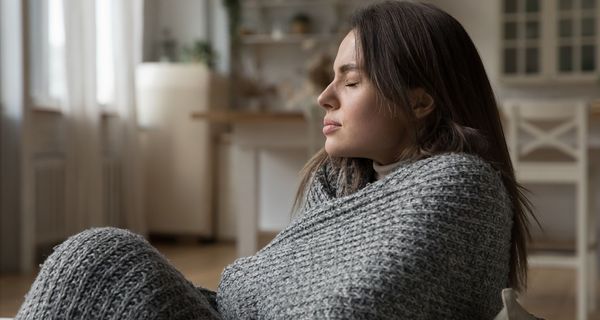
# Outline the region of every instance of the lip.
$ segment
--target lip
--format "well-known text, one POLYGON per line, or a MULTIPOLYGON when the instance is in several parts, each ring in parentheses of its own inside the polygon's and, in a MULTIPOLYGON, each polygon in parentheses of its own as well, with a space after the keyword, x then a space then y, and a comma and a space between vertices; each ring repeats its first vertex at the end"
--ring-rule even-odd
POLYGON ((330 125, 341 126, 341 124, 339 122, 328 119, 324 119, 323 124, 325 126, 330 125))
POLYGON ((341 123, 338 122, 330 119, 328 118, 324 118, 323 123, 323 128, 322 130, 324 135, 330 134, 331 133, 335 131, 341 127, 341 123))
POLYGON ((330 134, 331 133, 339 129, 342 126, 330 124, 329 125, 325 125, 322 130, 324 135, 330 134))

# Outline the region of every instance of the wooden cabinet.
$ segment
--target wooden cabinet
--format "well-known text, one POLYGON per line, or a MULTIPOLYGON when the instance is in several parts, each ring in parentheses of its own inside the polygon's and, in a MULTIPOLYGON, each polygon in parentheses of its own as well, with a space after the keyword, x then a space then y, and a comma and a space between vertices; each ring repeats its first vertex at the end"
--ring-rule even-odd
POLYGON ((515 82, 520 81, 527 82, 572 81, 593 83, 600 80, 600 0, 501 0, 501 16, 501 69, 502 79, 506 82, 515 82))
POLYGON ((140 125, 143 129, 142 140, 144 171, 144 204, 149 234, 190 235, 208 237, 213 237, 215 218, 213 194, 214 137, 218 134, 218 130, 212 123, 193 121, 188 117, 191 112, 214 110, 226 105, 221 100, 226 99, 225 82, 201 64, 144 63, 137 68, 137 98, 140 125))

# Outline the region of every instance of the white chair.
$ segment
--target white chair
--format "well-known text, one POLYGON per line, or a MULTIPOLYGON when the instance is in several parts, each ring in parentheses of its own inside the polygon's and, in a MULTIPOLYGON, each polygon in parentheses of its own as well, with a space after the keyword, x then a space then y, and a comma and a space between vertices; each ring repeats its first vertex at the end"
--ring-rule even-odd
POLYGON ((587 319, 588 312, 595 310, 596 302, 597 265, 595 216, 591 209, 590 185, 588 181, 588 119, 589 109, 586 101, 570 100, 535 101, 531 100, 512 100, 504 102, 503 109, 508 121, 507 141, 517 180, 522 183, 564 184, 566 183, 575 185, 576 202, 575 215, 575 254, 567 256, 549 253, 530 255, 529 260, 531 266, 573 267, 576 273, 577 303, 576 311, 578 320, 587 319), (571 161, 532 161, 524 159, 534 151, 539 149, 559 151, 573 160, 571 161), (551 121, 554 126, 550 127, 541 125, 551 121), (522 134, 527 132, 528 139, 522 134))

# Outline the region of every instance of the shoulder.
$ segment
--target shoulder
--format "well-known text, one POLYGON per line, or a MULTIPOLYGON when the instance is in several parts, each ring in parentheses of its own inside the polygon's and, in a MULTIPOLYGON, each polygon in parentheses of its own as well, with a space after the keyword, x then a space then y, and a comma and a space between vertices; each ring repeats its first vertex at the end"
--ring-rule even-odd
POLYGON ((502 178, 500 172, 490 163, 479 156, 474 154, 460 153, 443 153, 419 160, 411 164, 411 176, 416 179, 421 180, 426 180, 447 179, 464 177, 479 177, 486 181, 491 180, 495 181, 502 178))
POLYGON ((469 199, 476 198, 480 201, 484 200, 502 203, 507 206, 510 202, 503 180, 501 172, 490 163, 478 155, 462 153, 444 153, 416 161, 411 164, 406 180, 413 192, 424 195, 469 199))
POLYGON ((406 197, 408 212, 438 212, 437 218, 448 217, 462 221, 465 219, 492 220, 502 225, 509 225, 512 213, 512 202, 502 179, 501 173, 485 160, 477 155, 458 153, 446 153, 413 162, 411 171, 403 182, 398 182, 397 192, 406 197))

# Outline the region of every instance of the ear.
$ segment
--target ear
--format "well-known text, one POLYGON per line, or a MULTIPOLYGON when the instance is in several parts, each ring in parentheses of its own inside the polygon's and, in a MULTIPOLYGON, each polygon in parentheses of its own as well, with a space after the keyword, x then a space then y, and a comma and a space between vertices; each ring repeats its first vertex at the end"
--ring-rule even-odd
POLYGON ((433 97, 422 88, 417 88, 409 90, 409 98, 411 102, 411 106, 415 115, 416 119, 421 119, 425 117, 435 110, 435 106, 433 97))

